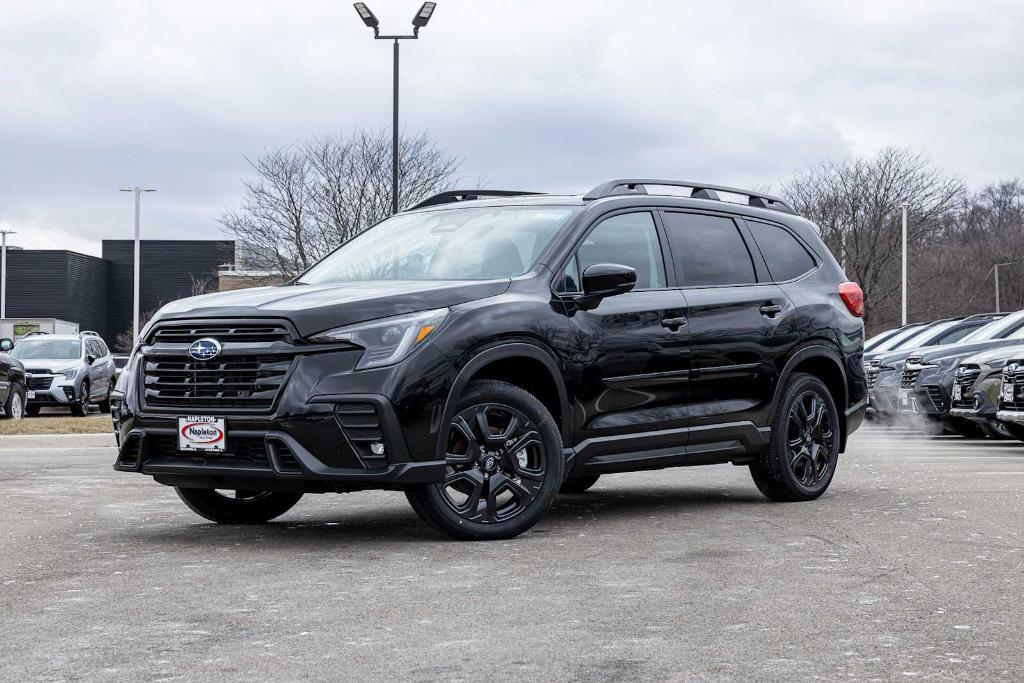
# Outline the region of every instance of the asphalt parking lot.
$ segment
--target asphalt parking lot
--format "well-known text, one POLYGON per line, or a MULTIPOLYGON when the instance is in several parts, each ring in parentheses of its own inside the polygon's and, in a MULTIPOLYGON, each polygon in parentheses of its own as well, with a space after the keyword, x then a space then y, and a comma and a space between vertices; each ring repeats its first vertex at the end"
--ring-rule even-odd
POLYGON ((277 523, 257 528, 218 527, 193 516, 169 490, 141 476, 114 473, 105 437, 6 437, 0 441, 0 676, 7 680, 84 679, 536 679, 995 679, 1018 680, 1024 675, 1022 563, 1024 444, 930 437, 906 430, 869 427, 857 433, 828 494, 813 504, 770 504, 759 496, 745 469, 725 466, 610 476, 585 495, 562 497, 538 528, 513 541, 478 544, 448 541, 421 523, 400 494, 375 492, 308 497, 277 523))

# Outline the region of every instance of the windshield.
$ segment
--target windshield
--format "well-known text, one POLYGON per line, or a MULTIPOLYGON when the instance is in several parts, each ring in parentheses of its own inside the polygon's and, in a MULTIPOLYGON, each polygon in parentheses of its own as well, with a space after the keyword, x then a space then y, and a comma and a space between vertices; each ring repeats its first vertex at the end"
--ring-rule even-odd
POLYGON ((557 232, 574 212, 568 207, 512 207, 462 208, 399 215, 385 221, 350 240, 303 275, 298 282, 312 284, 375 280, 485 280, 520 276, 531 268, 557 232))
POLYGON ((82 345, 80 340, 29 339, 28 339, 23 339, 14 346, 10 355, 20 360, 46 359, 51 360, 75 360, 80 358, 82 345))
POLYGON ((899 330, 888 330, 872 337, 865 342, 864 351, 868 352, 873 350, 882 343, 899 333, 899 330))
POLYGON ((1021 315, 1017 314, 993 321, 976 330, 971 334, 965 337, 961 341, 965 343, 990 340, 1005 337, 1021 323, 1021 315))
POLYGON ((891 338, 884 341, 871 351, 878 352, 891 350, 895 348, 903 341, 922 332, 927 327, 924 325, 918 325, 913 327, 907 328, 892 336, 891 338))

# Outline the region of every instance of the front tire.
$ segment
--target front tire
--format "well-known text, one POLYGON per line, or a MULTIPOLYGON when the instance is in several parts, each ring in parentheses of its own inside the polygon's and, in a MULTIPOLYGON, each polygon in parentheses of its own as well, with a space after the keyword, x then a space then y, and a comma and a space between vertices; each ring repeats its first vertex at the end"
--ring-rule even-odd
POLYGON ((548 511, 558 492, 563 479, 564 459, 559 432, 550 413, 539 400, 521 388, 505 382, 482 380, 471 383, 455 408, 455 415, 442 438, 446 440, 446 478, 442 483, 417 486, 406 491, 407 498, 417 514, 441 531, 458 540, 494 540, 514 537, 534 526, 548 511))
POLYGON ((88 381, 83 381, 81 386, 80 395, 70 407, 71 414, 76 417, 84 417, 88 415, 89 408, 90 386, 88 381))
POLYGON ((289 511, 302 497, 302 493, 279 492, 235 491, 233 497, 217 490, 184 488, 176 487, 176 492, 183 502, 195 513, 211 521, 223 524, 260 524, 265 523, 289 511))
POLYGON ((759 490, 769 499, 777 501, 806 501, 815 499, 822 495, 830 484, 838 461, 840 433, 838 413, 832 397, 824 383, 812 375, 796 374, 789 380, 775 414, 769 448, 757 463, 750 466, 751 475, 759 490))
POLYGON ((25 416, 26 396, 25 390, 19 385, 16 384, 11 386, 8 397, 3 406, 4 410, 3 419, 20 420, 25 416))

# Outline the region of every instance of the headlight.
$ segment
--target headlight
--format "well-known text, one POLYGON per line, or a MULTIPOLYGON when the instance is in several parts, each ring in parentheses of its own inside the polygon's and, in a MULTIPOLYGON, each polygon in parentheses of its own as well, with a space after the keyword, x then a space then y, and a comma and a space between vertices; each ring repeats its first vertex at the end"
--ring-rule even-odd
POLYGON ((939 372, 945 373, 954 369, 959 364, 960 358, 958 357, 940 359, 937 363, 929 364, 938 368, 939 372))
POLYGON ((356 365, 356 370, 387 366, 401 361, 434 334, 448 314, 448 309, 438 309, 331 329, 310 337, 310 341, 318 343, 349 342, 366 350, 356 365))
POLYGON ((78 373, 78 368, 69 368, 71 369, 62 370, 61 373, 64 377, 66 381, 73 381, 76 377, 78 373))
POLYGON ((1008 364, 1008 359, 999 360, 991 361, 987 364, 993 370, 1001 370, 1008 364))

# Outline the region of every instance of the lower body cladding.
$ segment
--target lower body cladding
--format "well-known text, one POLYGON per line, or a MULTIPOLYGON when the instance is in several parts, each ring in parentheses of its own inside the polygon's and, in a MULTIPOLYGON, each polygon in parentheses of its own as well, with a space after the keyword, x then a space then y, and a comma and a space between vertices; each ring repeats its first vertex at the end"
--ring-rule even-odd
POLYGON ((445 461, 436 459, 436 432, 452 376, 451 368, 438 354, 424 367, 421 363, 417 379, 403 384, 405 393, 395 398, 381 394, 395 384, 398 368, 351 372, 351 352, 299 356, 270 414, 239 414, 230 408, 183 408, 171 415, 164 408, 157 412, 140 404, 142 378, 130 377, 128 395, 114 394, 112 411, 119 452, 113 469, 148 474, 161 484, 185 488, 310 492, 339 492, 372 488, 404 488, 412 485, 444 481, 445 461), (194 415, 212 420, 220 434, 215 449, 194 450, 180 434, 186 418, 194 415))

